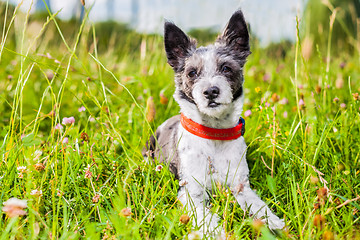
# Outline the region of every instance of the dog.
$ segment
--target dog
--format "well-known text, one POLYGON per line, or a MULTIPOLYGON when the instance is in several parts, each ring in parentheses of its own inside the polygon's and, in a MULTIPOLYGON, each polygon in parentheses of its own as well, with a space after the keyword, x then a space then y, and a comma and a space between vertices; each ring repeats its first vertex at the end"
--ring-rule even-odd
POLYGON ((238 10, 231 17, 224 31, 216 40, 214 44, 197 48, 196 41, 190 38, 172 22, 166 21, 164 25, 164 43, 168 62, 175 72, 175 92, 173 96, 181 109, 181 114, 167 120, 159 126, 154 135, 150 137, 143 152, 144 157, 156 159, 169 165, 169 169, 179 181, 178 198, 187 210, 194 216, 193 225, 200 227, 200 232, 206 236, 213 236, 217 234, 224 236, 224 229, 218 226, 219 217, 211 212, 207 205, 209 198, 208 194, 214 183, 219 183, 228 187, 243 210, 248 211, 250 215, 267 223, 270 229, 281 229, 285 226, 284 221, 275 215, 250 187, 249 178, 249 170, 246 160, 246 152, 247 146, 243 136, 245 127, 245 123, 241 117, 244 100, 243 82, 244 84, 243 68, 247 58, 250 54, 249 34, 242 11, 238 10))

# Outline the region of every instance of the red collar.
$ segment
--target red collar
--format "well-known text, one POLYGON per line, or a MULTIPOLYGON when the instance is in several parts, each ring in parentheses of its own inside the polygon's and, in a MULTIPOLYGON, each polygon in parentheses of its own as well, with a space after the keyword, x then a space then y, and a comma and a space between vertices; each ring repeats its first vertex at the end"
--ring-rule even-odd
POLYGON ((238 125, 232 128, 222 129, 217 129, 204 126, 195 122, 188 118, 183 114, 181 112, 181 123, 184 128, 189 132, 195 135, 206 139, 219 140, 233 140, 239 138, 239 137, 244 135, 245 131, 245 122, 243 118, 240 118, 238 125))

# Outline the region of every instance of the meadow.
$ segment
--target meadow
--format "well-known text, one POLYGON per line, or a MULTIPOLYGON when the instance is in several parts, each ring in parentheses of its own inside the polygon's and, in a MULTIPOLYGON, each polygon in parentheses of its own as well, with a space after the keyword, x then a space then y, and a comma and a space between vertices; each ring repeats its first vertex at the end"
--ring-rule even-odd
MULTIPOLYGON (((164 164, 144 162, 141 151, 150 134, 166 119, 179 113, 179 108, 172 96, 174 89, 172 69, 167 65, 161 36, 135 33, 125 26, 116 24, 100 25, 91 23, 85 14, 83 21, 62 22, 50 13, 35 17, 2 3, 0 7, 0 155, 0 239, 194 239, 193 229, 177 199, 178 182, 164 164), (9 198, 27 200, 9 210, 9 198)), ((312 44, 298 30, 297 42, 276 44, 262 49, 254 37, 252 43, 252 52, 245 67, 245 97, 244 116, 246 123, 247 158, 250 170, 250 181, 253 188, 286 223, 287 229, 274 233, 242 211, 226 188, 215 185, 211 194, 213 211, 218 212, 229 239, 360 239, 360 67, 360 47, 345 51, 331 44, 332 35, 325 36, 326 46, 312 44)), ((199 45, 205 44, 217 35, 194 32, 195 37, 200 35, 199 45)))

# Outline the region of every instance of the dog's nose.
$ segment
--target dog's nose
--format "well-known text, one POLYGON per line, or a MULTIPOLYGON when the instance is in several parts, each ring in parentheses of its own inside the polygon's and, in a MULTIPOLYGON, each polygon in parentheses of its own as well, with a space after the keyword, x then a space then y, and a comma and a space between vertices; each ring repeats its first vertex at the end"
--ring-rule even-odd
POLYGON ((219 94, 220 90, 218 87, 214 86, 213 86, 209 88, 204 91, 203 93, 205 97, 206 98, 210 100, 217 98, 219 94))

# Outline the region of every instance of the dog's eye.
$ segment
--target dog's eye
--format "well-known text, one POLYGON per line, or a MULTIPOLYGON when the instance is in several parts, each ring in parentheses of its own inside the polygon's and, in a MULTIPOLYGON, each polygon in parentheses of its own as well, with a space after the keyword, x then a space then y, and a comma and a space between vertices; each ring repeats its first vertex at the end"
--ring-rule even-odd
POLYGON ((193 70, 189 72, 188 75, 189 78, 194 78, 198 75, 197 74, 196 70, 193 70))
POLYGON ((224 65, 221 70, 222 73, 228 73, 232 71, 233 70, 229 67, 225 65, 224 65))

